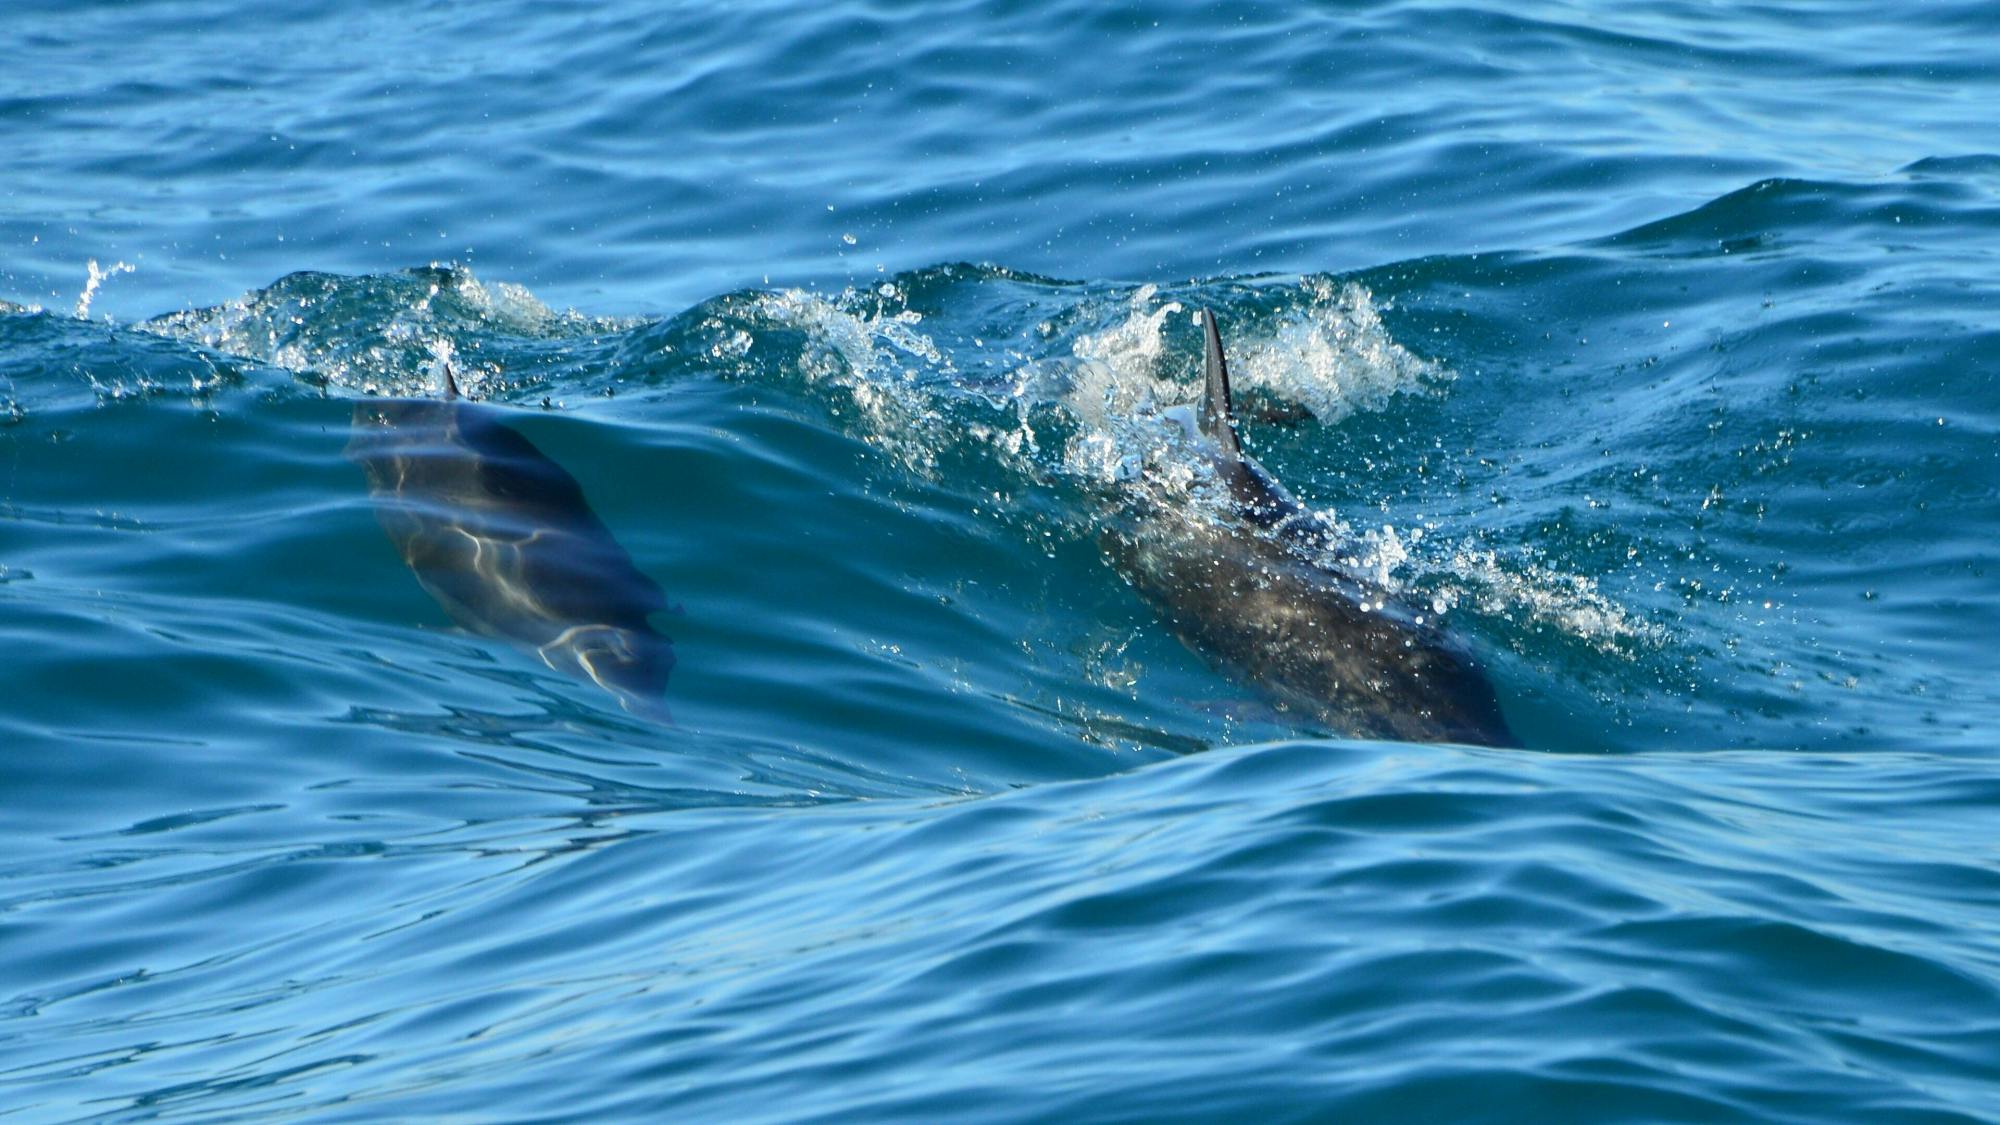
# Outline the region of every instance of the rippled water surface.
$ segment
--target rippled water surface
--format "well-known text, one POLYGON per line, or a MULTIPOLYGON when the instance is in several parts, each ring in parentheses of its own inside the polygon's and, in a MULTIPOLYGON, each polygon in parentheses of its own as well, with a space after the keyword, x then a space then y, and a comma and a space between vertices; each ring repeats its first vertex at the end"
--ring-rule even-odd
POLYGON ((1999 597, 2000 17, 1977 3, 1174 5, 273 5, 26 3, 0 30, 0 591, 0 1115, 10 1120, 532 1119, 2000 1120, 1999 597), (1144 481, 1182 487, 1193 520, 1204 479, 1166 409, 1197 394, 1203 307, 1225 326, 1249 448, 1340 534, 1338 563, 1450 632, 1485 668, 1522 750, 1343 740, 1183 643, 1106 555, 1106 532, 1144 481), (431 514, 493 591, 535 590, 540 560, 644 576, 669 606, 618 639, 672 638, 663 706, 635 701, 583 638, 536 636, 520 600, 457 607, 437 562, 395 537, 394 510, 431 514), (466 392, 455 418, 527 458, 496 492, 466 493, 460 433, 385 474, 366 433, 398 399, 438 397, 448 367, 466 392), (588 504, 561 551, 514 553, 493 531, 554 490, 588 504))

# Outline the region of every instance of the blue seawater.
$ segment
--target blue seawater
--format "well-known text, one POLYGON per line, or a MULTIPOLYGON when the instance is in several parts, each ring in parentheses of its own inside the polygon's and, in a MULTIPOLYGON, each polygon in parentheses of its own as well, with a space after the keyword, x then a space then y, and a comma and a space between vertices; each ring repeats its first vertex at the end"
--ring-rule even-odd
POLYGON ((1987 1121, 2000 1119, 2000 554, 2000 13, 1984 2, 1448 2, 607 4, 19 0, 0 39, 0 1119, 663 1120, 1987 1121), (1477 651, 1526 750, 1329 739, 1180 645, 1101 554, 1103 513, 1135 473, 1177 470, 1153 409, 1194 395, 1202 305, 1227 327, 1255 454, 1350 533, 1352 560, 1477 651), (675 604, 669 723, 649 720, 513 644, 455 627, 386 538, 347 444, 356 402, 436 392, 447 360, 471 393, 575 478, 608 531, 675 604))

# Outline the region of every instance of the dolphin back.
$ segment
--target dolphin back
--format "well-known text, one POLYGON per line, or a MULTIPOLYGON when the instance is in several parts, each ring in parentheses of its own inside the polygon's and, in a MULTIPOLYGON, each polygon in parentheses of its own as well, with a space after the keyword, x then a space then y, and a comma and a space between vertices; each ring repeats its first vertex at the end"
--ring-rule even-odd
POLYGON ((1518 744, 1504 720, 1495 691, 1467 648, 1374 584, 1325 562, 1342 553, 1336 530, 1293 497, 1240 446, 1218 320, 1204 309, 1204 382, 1198 422, 1212 471, 1229 489, 1231 509, 1218 515, 1142 494, 1105 528, 1112 561, 1190 649, 1261 686, 1283 706, 1347 736, 1511 746, 1518 744))
POLYGON ((475 632, 502 638, 532 650, 552 668, 599 684, 631 708, 661 695, 675 661, 671 639, 650 624, 648 616, 669 607, 663 589, 640 569, 589 505, 577 479, 489 408, 458 397, 448 377, 445 399, 372 399, 357 403, 348 454, 367 475, 379 520, 417 579, 456 623, 475 632))

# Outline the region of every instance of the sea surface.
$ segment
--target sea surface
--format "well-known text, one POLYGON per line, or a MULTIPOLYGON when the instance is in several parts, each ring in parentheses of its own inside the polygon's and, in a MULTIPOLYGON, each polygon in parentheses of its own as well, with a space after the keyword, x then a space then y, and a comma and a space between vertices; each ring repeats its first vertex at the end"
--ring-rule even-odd
POLYGON ((1989 2, 1461 2, 605 4, 19 0, 0 26, 0 1121, 2000 1121, 2000 11, 1989 2), (1524 749, 1370 742, 1319 729, 1179 640, 1105 556, 1104 521, 1139 479, 1199 471, 1162 436, 1163 409, 1196 395, 1203 307, 1222 323, 1255 456, 1344 533, 1344 560, 1477 654, 1524 749), (357 404, 441 393, 446 368, 485 411, 574 478, 606 533, 664 593, 675 664, 658 715, 451 618, 397 551, 349 445, 357 404))

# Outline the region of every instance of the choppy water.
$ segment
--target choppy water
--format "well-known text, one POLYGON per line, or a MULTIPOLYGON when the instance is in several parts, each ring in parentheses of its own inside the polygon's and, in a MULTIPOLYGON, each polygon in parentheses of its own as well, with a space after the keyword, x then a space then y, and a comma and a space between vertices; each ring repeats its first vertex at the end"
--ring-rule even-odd
POLYGON ((318 11, 187 2, 26 5, 0 25, 0 553, 0 1114, 16 1119, 1154 1118, 1504 1120, 1990 1120, 2000 1116, 2000 772, 1994 577, 2000 430, 2000 22, 1984 4, 1230 6, 1117 12, 1097 5, 327 6, 318 11), (1100 555, 1106 497, 1175 461, 1148 409, 1195 393, 1201 305, 1225 318, 1257 456, 1352 535, 1355 565, 1446 623, 1481 655, 1525 751, 1340 741, 1302 727, 1179 643, 1100 555), (396 553, 347 448, 356 401, 435 391, 447 357, 471 391, 577 480, 610 533, 675 604, 669 726, 512 644, 456 628, 396 553))

